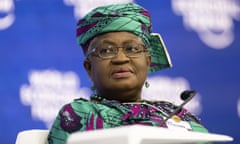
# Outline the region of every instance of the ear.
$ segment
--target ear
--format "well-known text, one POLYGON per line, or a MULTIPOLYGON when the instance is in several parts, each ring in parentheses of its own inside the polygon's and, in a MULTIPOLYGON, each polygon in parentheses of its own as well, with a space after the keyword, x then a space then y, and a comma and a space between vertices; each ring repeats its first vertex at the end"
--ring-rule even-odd
POLYGON ((90 63, 89 59, 85 59, 83 63, 83 65, 89 77, 91 78, 92 68, 91 61, 90 63))
POLYGON ((149 68, 151 64, 151 55, 149 54, 147 55, 146 56, 146 61, 149 68))

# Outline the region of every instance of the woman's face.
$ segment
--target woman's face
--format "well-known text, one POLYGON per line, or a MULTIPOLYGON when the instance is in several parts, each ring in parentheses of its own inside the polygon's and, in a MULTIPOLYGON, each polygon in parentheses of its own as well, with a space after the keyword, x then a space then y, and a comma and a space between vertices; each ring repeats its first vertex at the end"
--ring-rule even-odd
POLYGON ((110 33, 103 34, 96 37, 90 42, 89 50, 95 48, 97 49, 101 47, 108 47, 109 45, 114 47, 118 47, 118 52, 116 56, 112 58, 104 59, 100 57, 95 55, 90 57, 84 62, 84 66, 88 73, 88 74, 97 90, 97 94, 108 99, 113 99, 121 101, 138 101, 141 97, 141 90, 146 78, 149 66, 150 66, 150 56, 148 52, 143 52, 137 57, 130 58, 125 55, 123 51, 123 47, 130 45, 144 45, 142 39, 135 35, 131 33, 127 32, 108 32, 110 33))

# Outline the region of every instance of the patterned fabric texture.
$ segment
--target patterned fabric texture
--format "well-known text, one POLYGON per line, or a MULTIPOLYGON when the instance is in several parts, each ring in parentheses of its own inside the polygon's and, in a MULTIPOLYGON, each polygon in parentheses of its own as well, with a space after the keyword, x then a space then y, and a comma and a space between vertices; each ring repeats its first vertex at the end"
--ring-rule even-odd
MULTIPOLYGON (((145 101, 138 103, 120 103, 120 102, 103 99, 98 102, 91 101, 83 99, 77 99, 71 103, 64 106, 60 111, 50 131, 48 139, 49 144, 65 144, 66 140, 71 133, 79 131, 85 131, 99 129, 103 129, 121 126, 128 125, 138 124, 143 125, 155 126, 168 128, 167 124, 163 123, 163 119, 176 109, 177 107, 171 103, 167 102, 156 101, 156 102, 145 101)), ((188 123, 191 127, 191 131, 207 132, 207 130, 203 127, 198 119, 184 108, 175 115, 181 120, 188 123)))
POLYGON ((170 58, 167 50, 162 40, 160 35, 152 33, 152 25, 149 12, 145 9, 136 4, 132 3, 125 4, 121 4, 111 5, 99 7, 93 10, 80 20, 79 20, 77 24, 77 28, 76 32, 78 44, 82 47, 84 54, 86 54, 90 41, 97 35, 109 32, 116 32, 123 31, 130 32, 142 38, 145 44, 149 49, 152 59, 152 63, 149 72, 154 72, 172 66, 170 58))

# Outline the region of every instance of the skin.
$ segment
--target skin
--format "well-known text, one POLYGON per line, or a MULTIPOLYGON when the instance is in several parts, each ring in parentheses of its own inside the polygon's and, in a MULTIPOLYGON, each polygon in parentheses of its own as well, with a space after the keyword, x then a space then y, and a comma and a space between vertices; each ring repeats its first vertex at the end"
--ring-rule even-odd
MULTIPOLYGON (((89 76, 93 83, 96 88, 97 95, 110 100, 117 100, 121 102, 136 102, 141 100, 142 87, 146 79, 149 67, 151 62, 151 58, 148 52, 146 52, 140 56, 135 58, 128 58, 123 52, 121 47, 118 52, 117 56, 111 59, 103 59, 97 56, 91 56, 84 61, 84 66, 89 76)), ((144 44, 141 38, 131 33, 127 32, 110 32, 97 36, 90 42, 89 49, 96 47, 104 43, 109 43, 114 44, 114 46, 120 47, 127 43, 131 43, 144 44)))

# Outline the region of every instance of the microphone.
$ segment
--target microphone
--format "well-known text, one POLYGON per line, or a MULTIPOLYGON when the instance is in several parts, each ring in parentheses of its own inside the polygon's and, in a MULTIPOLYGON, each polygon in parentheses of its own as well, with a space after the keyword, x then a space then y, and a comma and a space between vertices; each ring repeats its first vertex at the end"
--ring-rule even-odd
POLYGON ((192 99, 196 94, 196 91, 192 90, 186 90, 182 92, 180 96, 180 98, 184 101, 188 100, 188 101, 192 99), (189 100, 189 98, 190 98, 190 99, 189 100))
POLYGON ((170 114, 170 115, 166 117, 167 118, 163 121, 162 125, 166 123, 168 119, 169 119, 174 115, 181 109, 182 109, 184 105, 188 103, 196 94, 196 91, 192 90, 186 90, 182 92, 180 96, 180 97, 184 102, 180 105, 171 113, 170 114))

